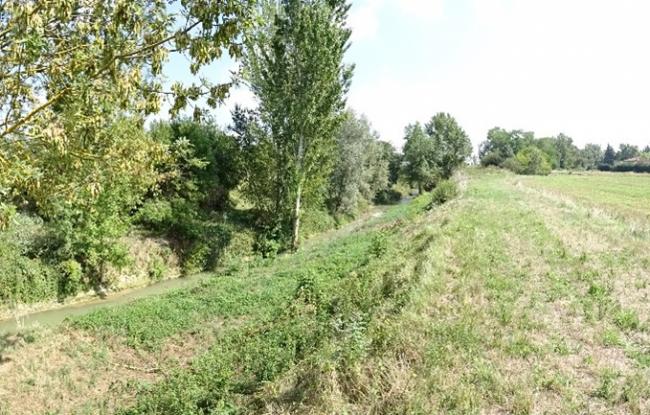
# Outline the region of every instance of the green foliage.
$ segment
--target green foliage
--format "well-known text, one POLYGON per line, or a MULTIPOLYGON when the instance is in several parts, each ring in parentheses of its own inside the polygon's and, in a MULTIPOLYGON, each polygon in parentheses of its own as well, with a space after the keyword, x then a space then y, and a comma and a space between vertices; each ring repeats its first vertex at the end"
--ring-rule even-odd
POLYGON ((602 171, 623 172, 648 173, 650 173, 650 163, 646 162, 618 162, 613 165, 603 164, 598 165, 598 169, 602 171))
POLYGON ((640 154, 639 148, 637 146, 623 143, 619 147, 619 151, 616 153, 615 158, 618 161, 623 161, 635 158, 639 156, 640 154))
POLYGON ((254 248, 257 252, 261 254, 263 258, 274 258, 281 251, 283 244, 281 240, 281 236, 278 231, 272 229, 264 232, 259 232, 256 239, 254 248))
POLYGON ((577 155, 578 150, 573 143, 572 139, 564 134, 560 133, 555 139, 555 145, 556 151, 558 158, 558 168, 563 169, 571 169, 576 167, 577 155))
POLYGON ((438 113, 427 123, 423 129, 419 123, 409 125, 406 129, 406 143, 404 147, 403 170, 407 180, 412 183, 417 183, 419 192, 433 188, 438 180, 450 178, 454 170, 464 163, 471 153, 471 143, 468 136, 451 115, 444 113, 438 113))
POLYGON ((77 183, 71 183, 70 189, 54 188, 47 181, 57 176, 42 164, 56 163, 56 167, 66 171, 90 160, 129 164, 131 154, 115 153, 105 155, 103 142, 112 139, 105 129, 111 128, 111 117, 126 114, 141 119, 160 110, 161 96, 173 97, 171 112, 175 114, 189 104, 203 98, 212 108, 227 95, 229 84, 211 84, 206 79, 195 85, 174 84, 169 92, 162 89, 162 68, 172 50, 186 54, 192 74, 222 56, 225 50, 235 59, 242 55, 241 34, 251 23, 251 7, 255 1, 228 0, 215 3, 194 0, 178 2, 178 7, 168 7, 167 2, 142 0, 108 2, 90 1, 79 4, 72 2, 43 2, 10 0, 3 2, 0 35, 3 51, 0 55, 0 111, 3 120, 0 124, 0 187, 62 192, 74 197, 77 183))
POLYGON ((528 146, 517 153, 515 157, 507 160, 503 165, 517 174, 532 175, 548 175, 551 171, 551 166, 546 154, 536 147, 534 146, 528 146))
POLYGON ((594 149, 590 147, 584 156, 573 143, 571 138, 561 133, 557 136, 535 139, 534 133, 518 130, 508 131, 498 127, 489 130, 487 140, 480 144, 479 153, 481 165, 486 166, 494 165, 522 172, 521 174, 547 174, 542 172, 546 170, 546 166, 540 166, 537 173, 523 173, 527 171, 534 171, 536 168, 529 168, 530 161, 525 158, 535 157, 534 163, 548 164, 550 169, 571 169, 579 167, 588 168, 594 168, 594 149), (544 154, 545 163, 537 160, 538 153, 544 154), (538 151, 530 149, 535 146, 538 151))
POLYGON ((317 208, 316 207, 304 211, 302 218, 302 232, 305 237, 316 235, 335 228, 339 222, 339 218, 333 217, 325 207, 317 208))
POLYGON ((497 166, 502 166, 505 161, 517 154, 520 150, 533 143, 533 133, 518 130, 508 131, 499 127, 495 127, 488 132, 487 136, 487 140, 481 143, 479 150, 479 156, 481 160, 481 165, 486 166, 494 165, 497 166))
POLYGON ((425 126, 425 130, 427 134, 434 142, 437 159, 438 168, 443 179, 449 179, 455 169, 462 165, 471 154, 472 150, 471 142, 465 132, 451 115, 446 113, 437 113, 425 126))
POLYGON ((373 236, 370 251, 373 256, 378 258, 384 255, 388 248, 388 239, 386 233, 380 232, 373 236))
POLYGON ((161 258, 155 258, 152 262, 148 271, 149 276, 152 280, 157 281, 161 280, 164 277, 168 270, 164 262, 161 258))
POLYGON ((60 274, 59 285, 59 294, 60 298, 70 296, 74 296, 84 287, 83 274, 83 270, 81 264, 72 259, 63 261, 59 265, 60 274))
POLYGON ((109 282, 104 280, 108 266, 125 267, 129 261, 126 247, 118 240, 128 232, 129 217, 128 213, 132 205, 121 205, 119 196, 113 193, 103 192, 95 202, 92 210, 86 210, 82 207, 76 208, 67 204, 56 206, 51 220, 48 224, 52 239, 51 244, 55 257, 62 261, 75 260, 82 264, 85 273, 91 277, 92 285, 103 285, 109 282))
MULTIPOLYGON (((150 139, 144 132, 138 120, 112 116, 108 114, 104 125, 97 129, 79 129, 71 124, 74 118, 66 118, 66 127, 69 132, 68 140, 83 150, 87 156, 79 157, 64 148, 52 147, 38 147, 33 151, 38 153, 37 165, 42 176, 37 187, 29 180, 14 184, 15 200, 22 206, 32 207, 45 221, 48 237, 46 254, 52 262, 75 260, 81 264, 85 273, 91 276, 90 283, 102 285, 107 265, 123 266, 127 261, 125 248, 117 241, 128 232, 130 221, 130 213, 141 203, 143 195, 154 186, 158 178, 154 165, 163 157, 163 148, 150 139)), ((64 113, 74 108, 61 108, 64 113)))
POLYGON ((378 192, 373 201, 377 204, 382 205, 386 205, 399 203, 403 196, 401 192, 395 189, 385 189, 378 192))
POLYGON ((434 187, 435 183, 438 179, 440 174, 437 168, 437 159, 438 155, 436 151, 435 144, 426 134, 420 123, 415 123, 406 127, 405 134, 405 138, 406 142, 403 151, 403 174, 408 182, 417 184, 418 190, 421 194, 425 189, 434 187))
POLYGON ((56 298, 59 290, 57 283, 59 276, 57 269, 39 258, 41 250, 41 242, 46 234, 41 219, 23 214, 17 214, 13 218, 6 229, 0 233, 0 303, 8 304, 16 302, 21 303, 28 303, 56 298))
POLYGON ((593 170, 597 168, 603 158, 603 151, 599 145, 595 144, 586 144, 583 149, 579 150, 578 155, 578 162, 579 166, 586 170, 593 170))
POLYGON ((616 160, 616 154, 612 146, 608 144, 603 156, 603 164, 612 166, 616 160))
POLYGON ((170 122, 157 122, 151 128, 152 137, 169 148, 170 156, 166 163, 158 166, 158 170, 165 174, 157 192, 162 196, 168 198, 179 196, 190 200, 205 210, 224 210, 228 201, 229 192, 237 186, 241 178, 240 157, 237 141, 223 132, 210 120, 199 122, 187 119, 181 119, 170 122))
MULTIPOLYGON (((349 6, 343 1, 316 0, 307 2, 288 0, 273 8, 273 16, 266 21, 267 25, 256 30, 248 36, 249 41, 245 61, 245 74, 253 91, 260 101, 259 122, 254 124, 264 126, 239 129, 252 134, 257 140, 245 140, 253 148, 244 152, 255 156, 250 162, 268 176, 268 184, 261 188, 254 183, 244 188, 258 207, 270 221, 270 225, 278 228, 290 236, 292 248, 297 248, 300 234, 300 218, 305 202, 323 197, 322 190, 329 175, 332 152, 335 146, 334 135, 343 118, 344 98, 352 73, 351 68, 342 63, 351 31, 345 26, 349 6)), ((257 176, 248 178, 253 181, 257 176)))
POLYGON ((185 119, 157 123, 152 126, 151 137, 168 149, 168 156, 156 166, 160 179, 155 190, 139 209, 135 217, 138 223, 173 240, 180 257, 184 274, 213 269, 218 264, 221 255, 229 243, 233 231, 221 215, 229 209, 229 193, 238 184, 241 177, 240 154, 236 140, 223 132, 212 122, 197 122, 185 119))
POLYGON ((435 189, 433 190, 432 195, 431 203, 429 207, 432 207, 437 205, 441 205, 457 197, 459 193, 458 187, 455 181, 451 180, 441 180, 437 185, 435 189))
POLYGON ((354 215, 361 204, 370 202, 380 191, 388 186, 389 174, 388 170, 389 162, 393 150, 391 144, 379 142, 372 131, 369 123, 365 117, 358 118, 353 112, 348 111, 346 118, 339 130, 337 141, 337 151, 330 180, 328 194, 328 204, 332 214, 339 214, 354 215))
POLYGON ((619 310, 614 317, 614 321, 616 325, 620 328, 624 330, 635 330, 639 329, 641 324, 638 314, 633 310, 619 310))

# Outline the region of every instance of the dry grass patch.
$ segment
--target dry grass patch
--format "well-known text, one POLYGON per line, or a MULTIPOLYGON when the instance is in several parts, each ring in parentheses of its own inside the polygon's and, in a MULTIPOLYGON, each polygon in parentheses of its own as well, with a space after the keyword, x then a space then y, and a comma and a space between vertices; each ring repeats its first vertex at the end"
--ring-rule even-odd
POLYGON ((100 340, 81 331, 67 330, 39 332, 35 343, 20 339, 2 354, 4 359, 0 366, 0 413, 14 415, 48 413, 113 413, 116 409, 133 400, 139 389, 162 379, 171 369, 187 367, 194 356, 201 353, 214 338, 214 330, 207 329, 174 337, 155 350, 135 349, 125 346, 122 339, 104 337, 100 340))

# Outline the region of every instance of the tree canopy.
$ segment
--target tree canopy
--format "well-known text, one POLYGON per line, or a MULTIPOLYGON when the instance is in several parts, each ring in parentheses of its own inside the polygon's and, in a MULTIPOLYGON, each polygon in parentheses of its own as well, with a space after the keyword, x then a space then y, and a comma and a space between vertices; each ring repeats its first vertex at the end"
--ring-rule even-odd
POLYGON ((438 179, 448 179, 455 169, 465 162, 472 152, 471 143, 468 136, 453 117, 446 113, 437 113, 424 127, 419 123, 412 124, 406 127, 403 164, 404 163, 403 171, 407 179, 412 183, 416 183, 420 192, 425 189, 434 187, 438 179))
MULTIPOLYGON (((274 208, 267 212, 273 223, 285 235, 290 231, 291 246, 296 249, 299 243, 301 210, 305 197, 319 192, 329 176, 332 152, 335 146, 334 135, 342 120, 345 103, 344 99, 352 74, 352 68, 343 64, 343 58, 348 46, 350 31, 345 25, 349 6, 345 1, 313 0, 309 1, 288 0, 278 3, 270 23, 251 34, 245 58, 246 79, 260 102, 260 122, 266 126, 268 133, 260 136, 259 151, 273 182, 266 189, 257 189, 271 202, 257 205, 262 209, 274 208)), ((254 195, 256 200, 264 199, 259 195, 254 195)))
MULTIPOLYGON (((236 59, 242 55, 241 33, 252 24, 251 12, 254 1, 227 0, 218 2, 191 0, 172 2, 146 0, 114 1, 38 1, 8 0, 2 4, 0 12, 0 145, 0 195, 6 195, 0 202, 0 215, 9 211, 7 202, 11 192, 41 194, 52 187, 44 186, 44 158, 51 164, 57 156, 61 165, 73 165, 95 159, 99 164, 115 163, 124 169, 136 165, 124 159, 124 153, 106 151, 117 148, 118 143, 106 143, 115 137, 107 133, 116 119, 126 114, 140 123, 145 115, 159 112, 162 97, 172 97, 171 113, 175 114, 191 101, 204 97, 209 105, 214 106, 226 96, 230 84, 212 84, 205 80, 192 85, 174 84, 169 91, 162 91, 162 66, 171 52, 182 53, 189 58, 191 72, 196 74, 200 68, 227 53, 236 59)), ((91 180, 96 175, 88 175, 84 186, 95 193, 102 185, 91 180)), ((77 182, 57 191, 73 198, 77 192, 77 182)), ((138 174, 137 170, 129 171, 123 170, 124 174, 138 174)))

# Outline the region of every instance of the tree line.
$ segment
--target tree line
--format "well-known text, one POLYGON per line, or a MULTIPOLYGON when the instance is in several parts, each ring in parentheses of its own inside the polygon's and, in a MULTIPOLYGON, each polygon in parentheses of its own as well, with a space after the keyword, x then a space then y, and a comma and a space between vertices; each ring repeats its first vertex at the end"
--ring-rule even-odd
POLYGON ((621 144, 617 152, 609 143, 604 150, 599 144, 587 144, 582 148, 578 148, 571 137, 561 133, 554 137, 546 137, 536 138, 533 132, 528 132, 520 130, 511 130, 495 127, 488 132, 487 139, 480 144, 478 154, 481 166, 497 166, 507 168, 519 174, 538 174, 545 175, 556 169, 569 170, 580 169, 584 170, 627 171, 650 171, 648 164, 650 160, 650 146, 646 146, 642 151, 636 146, 628 144, 621 144))
MULTIPOLYGON (((0 300, 27 302, 73 295, 84 289, 111 285, 111 274, 133 262, 125 237, 135 233, 168 240, 186 273, 215 268, 224 252, 241 235, 250 235, 250 248, 264 256, 298 249, 303 235, 353 217, 373 203, 397 202, 402 195, 393 188, 401 177, 423 191, 432 189, 466 159, 471 148, 467 136, 449 114, 438 114, 422 128, 418 123, 408 128, 403 156, 389 143, 381 141, 367 119, 347 108, 346 99, 354 67, 343 62, 351 34, 346 22, 350 4, 342 0, 224 1, 220 3, 188 0, 171 4, 141 0, 126 2, 45 2, 8 0, 0 14, 0 92, 0 300), (203 79, 189 85, 173 84, 169 90, 163 89, 162 66, 171 52, 188 56, 192 73, 227 54, 242 64, 233 81, 247 85, 260 103, 252 108, 235 108, 229 128, 218 127, 208 110, 225 100, 232 83, 215 84, 203 79), (171 102, 171 119, 146 125, 147 116, 158 113, 165 98, 171 102)), ((153 277, 160 277, 162 265, 156 262, 148 272, 153 277)))

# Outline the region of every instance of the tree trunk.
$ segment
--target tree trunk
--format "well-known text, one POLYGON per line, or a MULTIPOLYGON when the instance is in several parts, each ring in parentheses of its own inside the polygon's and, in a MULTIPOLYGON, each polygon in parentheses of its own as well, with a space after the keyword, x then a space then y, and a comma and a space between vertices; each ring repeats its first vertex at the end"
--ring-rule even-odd
POLYGON ((292 240, 291 245, 293 251, 297 251, 299 243, 300 214, 301 200, 302 184, 299 184, 297 191, 295 204, 292 221, 292 240))
POLYGON ((303 181, 303 168, 304 146, 304 136, 300 134, 297 155, 297 167, 298 183, 296 193, 296 197, 292 221, 292 237, 291 246, 293 251, 297 251, 299 243, 300 212, 303 181))
POLYGON ((422 182, 420 181, 418 181, 418 195, 421 195, 422 193, 423 185, 422 187, 422 182))

